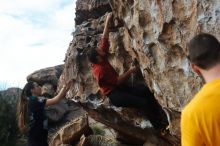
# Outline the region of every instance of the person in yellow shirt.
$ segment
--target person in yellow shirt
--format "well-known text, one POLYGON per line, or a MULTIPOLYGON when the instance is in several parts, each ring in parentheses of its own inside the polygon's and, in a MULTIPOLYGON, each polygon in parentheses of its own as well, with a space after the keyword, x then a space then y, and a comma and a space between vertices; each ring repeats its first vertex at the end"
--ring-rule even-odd
POLYGON ((192 69, 206 81, 202 88, 194 97, 190 102, 184 109, 181 116, 181 140, 182 146, 220 146, 220 44, 218 40, 213 36, 209 34, 205 33, 201 33, 193 38, 189 43, 188 47, 189 49, 189 59, 191 63, 192 69))

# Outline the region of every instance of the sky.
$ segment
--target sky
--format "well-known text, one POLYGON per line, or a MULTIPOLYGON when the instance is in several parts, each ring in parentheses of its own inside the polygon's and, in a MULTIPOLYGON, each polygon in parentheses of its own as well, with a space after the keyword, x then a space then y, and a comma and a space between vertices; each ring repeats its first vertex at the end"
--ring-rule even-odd
POLYGON ((65 54, 68 48, 69 44, 72 39, 72 35, 71 34, 74 30, 75 22, 74 24, 75 12, 75 0, 0 0, 0 88, 17 87, 21 87, 21 88, 25 85, 27 76, 37 70, 58 65, 64 63, 65 54))

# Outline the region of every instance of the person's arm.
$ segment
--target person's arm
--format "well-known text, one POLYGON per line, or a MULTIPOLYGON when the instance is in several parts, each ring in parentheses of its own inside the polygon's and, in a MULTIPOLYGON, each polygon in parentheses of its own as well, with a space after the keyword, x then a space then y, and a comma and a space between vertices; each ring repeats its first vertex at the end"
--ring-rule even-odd
POLYGON ((130 76, 130 75, 136 71, 137 71, 137 67, 133 67, 135 66, 132 67, 127 71, 123 74, 118 77, 117 81, 117 85, 119 85, 125 82, 130 76))
POLYGON ((70 82, 64 85, 63 86, 62 88, 56 96, 51 99, 47 99, 45 107, 46 106, 48 106, 56 104, 62 99, 64 98, 71 85, 73 81, 70 81, 70 82))
POLYGON ((109 44, 108 40, 109 36, 109 26, 110 22, 112 19, 112 13, 108 13, 105 23, 104 29, 103 32, 102 37, 99 43, 99 47, 96 49, 99 54, 100 55, 104 57, 107 56, 109 49, 109 44))
POLYGON ((102 37, 108 39, 109 37, 109 26, 111 19, 112 21, 112 15, 113 17, 112 13, 108 13, 105 24, 103 32, 102 37))

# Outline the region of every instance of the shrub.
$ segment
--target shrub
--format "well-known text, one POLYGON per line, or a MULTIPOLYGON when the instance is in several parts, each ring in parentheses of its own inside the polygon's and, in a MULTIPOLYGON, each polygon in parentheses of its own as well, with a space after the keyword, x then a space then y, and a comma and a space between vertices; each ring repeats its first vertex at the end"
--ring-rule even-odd
POLYGON ((18 134, 18 130, 16 120, 16 105, 17 97, 12 95, 7 95, 0 93, 0 145, 3 146, 15 146, 16 140, 18 134))
POLYGON ((104 136, 105 135, 105 131, 99 127, 98 126, 95 126, 91 127, 94 134, 95 135, 100 135, 104 136))

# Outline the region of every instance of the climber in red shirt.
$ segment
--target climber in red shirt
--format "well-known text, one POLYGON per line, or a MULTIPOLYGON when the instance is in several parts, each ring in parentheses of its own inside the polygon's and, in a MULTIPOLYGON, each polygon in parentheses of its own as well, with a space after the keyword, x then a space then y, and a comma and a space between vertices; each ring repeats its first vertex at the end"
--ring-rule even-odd
POLYGON ((109 45, 108 39, 109 35, 109 24, 112 18, 112 13, 109 13, 107 16, 104 29, 103 31, 103 35, 99 43, 99 48, 89 50, 88 55, 89 60, 92 64, 92 72, 97 81, 100 88, 101 93, 109 98, 112 104, 118 107, 132 107, 137 108, 143 110, 155 129, 164 129, 168 124, 167 120, 163 122, 160 118, 166 116, 165 112, 162 109, 147 86, 130 87, 124 84, 126 80, 130 77, 131 74, 137 71, 137 67, 133 66, 127 71, 121 75, 119 75, 108 61, 109 45))

